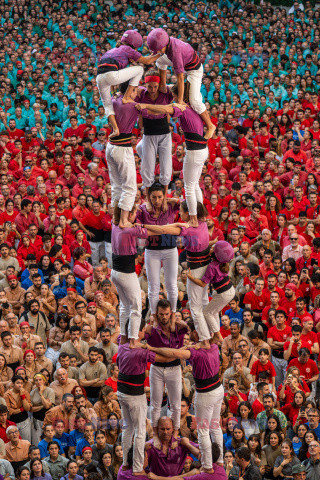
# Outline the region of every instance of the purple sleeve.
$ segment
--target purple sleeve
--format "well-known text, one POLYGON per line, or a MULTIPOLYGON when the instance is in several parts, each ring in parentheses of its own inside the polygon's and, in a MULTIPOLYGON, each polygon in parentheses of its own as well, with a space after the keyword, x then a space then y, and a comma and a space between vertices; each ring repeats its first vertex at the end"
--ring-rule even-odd
POLYGON ((143 238, 148 238, 148 232, 146 228, 142 228, 141 226, 135 226, 137 227, 133 227, 132 231, 132 235, 136 237, 143 238))
POLYGON ((129 59, 136 61, 142 56, 141 53, 134 49, 129 46, 126 46, 126 52, 128 56, 129 59))
POLYGON ((204 275, 201 279, 204 283, 208 284, 214 279, 215 273, 214 269, 213 269, 211 264, 209 264, 206 271, 204 275))
POLYGON ((154 363, 155 363, 156 353, 151 351, 148 351, 147 360, 147 362, 154 363))
POLYGON ((184 227, 180 227, 181 229, 180 235, 178 236, 187 237, 188 235, 188 229, 184 227))
POLYGON ((182 112, 179 108, 175 107, 173 107, 174 112, 172 116, 176 118, 182 116, 184 112, 182 112))
POLYGON ((174 50, 174 54, 172 56, 172 62, 175 74, 179 74, 184 73, 184 62, 183 58, 182 51, 179 47, 177 48, 174 47, 174 44, 172 50, 174 50))
POLYGON ((136 221, 139 223, 143 223, 143 211, 139 209, 138 208, 136 215, 136 221))

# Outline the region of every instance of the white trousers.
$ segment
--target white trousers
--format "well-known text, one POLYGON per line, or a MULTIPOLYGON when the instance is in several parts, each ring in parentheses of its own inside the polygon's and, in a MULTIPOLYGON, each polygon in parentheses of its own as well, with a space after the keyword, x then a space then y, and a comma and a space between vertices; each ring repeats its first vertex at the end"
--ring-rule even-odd
POLYGON ((189 214, 193 216, 197 214, 197 202, 203 203, 203 198, 202 191, 200 187, 199 182, 204 164, 208 157, 209 152, 207 147, 206 149, 200 150, 187 150, 185 159, 183 165, 183 175, 185 186, 185 193, 189 214))
POLYGON ((138 86, 144 72, 143 66, 132 66, 116 71, 112 71, 97 75, 96 81, 97 85, 103 105, 105 109, 106 116, 115 115, 111 98, 111 86, 119 85, 128 81, 129 81, 129 85, 138 86))
POLYGON ((192 70, 187 73, 187 80, 190 84, 189 95, 189 102, 191 106, 199 115, 206 111, 206 107, 204 103, 203 103, 201 91, 203 72, 203 67, 202 64, 198 70, 192 70))
POLYGON ((224 389, 222 385, 220 387, 210 392, 202 393, 196 392, 195 397, 194 404, 199 446, 201 454, 201 463, 203 468, 210 469, 212 468, 211 436, 220 448, 220 455, 218 462, 223 463, 223 435, 220 424, 220 416, 221 406, 224 396, 224 389))
POLYGON ((128 332, 129 338, 138 339, 139 330, 141 321, 141 312, 142 308, 141 291, 140 285, 136 273, 125 273, 113 270, 111 272, 111 280, 116 287, 119 296, 120 304, 119 316, 120 328, 120 335, 126 335, 126 325, 129 318, 129 327, 128 332))
POLYGON ((20 435, 23 440, 28 440, 31 444, 31 420, 32 419, 28 418, 24 421, 16 424, 19 431, 20 435))
POLYGON ((123 427, 122 436, 123 460, 123 465, 127 466, 127 454, 132 445, 132 438, 133 440, 133 472, 140 472, 143 470, 144 458, 144 451, 146 432, 147 402, 145 394, 136 396, 128 395, 118 392, 117 394, 121 409, 124 423, 123 427))
POLYGON ((275 385, 276 389, 284 382, 286 374, 286 370, 288 365, 288 363, 285 359, 281 359, 277 358, 272 355, 271 360, 274 366, 276 372, 275 385))
MULTIPOLYGON (((201 89, 203 73, 203 67, 202 64, 198 70, 193 70, 186 72, 187 80, 190 84, 189 97, 189 102, 191 106, 199 115, 205 111, 206 109, 205 105, 202 100, 201 89)), ((163 54, 156 62, 157 67, 162 70, 166 70, 168 66, 173 66, 172 62, 168 59, 167 55, 163 54)))
POLYGON ((108 267, 112 269, 112 246, 111 242, 105 242, 105 255, 108 261, 108 267))
POLYGON ((165 287, 166 287, 168 301, 170 302, 172 311, 175 312, 177 303, 178 295, 177 279, 178 273, 178 251, 176 247, 171 249, 155 250, 145 249, 145 261, 148 284, 148 296, 152 315, 156 313, 158 301, 159 301, 160 281, 160 277, 161 263, 164 270, 165 287))
POLYGON ((182 389, 181 366, 167 367, 159 367, 151 364, 150 373, 150 392, 151 414, 151 422, 153 427, 157 427, 160 416, 161 408, 163 397, 164 388, 166 385, 170 406, 171 416, 173 423, 174 429, 177 430, 180 428, 181 402, 182 389))
POLYGON ((31 440, 32 438, 31 444, 34 445, 38 445, 39 441, 40 443, 42 433, 43 433, 42 427, 43 425, 43 421, 38 420, 34 418, 32 418, 31 421, 31 440))
POLYGON ((225 306, 229 304, 230 301, 234 298, 235 294, 235 290, 233 286, 230 289, 220 294, 215 291, 213 292, 212 299, 208 305, 203 309, 204 316, 208 330, 210 334, 214 333, 219 332, 220 328, 220 319, 219 314, 225 306))
MULTIPOLYGON (((196 330, 199 336, 200 341, 206 340, 210 338, 209 330, 204 317, 203 308, 209 303, 208 294, 208 287, 201 287, 197 285, 188 278, 186 283, 189 304, 192 316, 196 330)), ((204 266, 199 268, 191 270, 192 276, 200 280, 206 272, 207 266, 204 266)))
POLYGON ((160 170, 159 182, 164 186, 169 185, 172 175, 172 140, 171 133, 160 135, 143 135, 142 139, 137 146, 137 152, 142 161, 141 164, 141 174, 144 186, 149 187, 155 182, 155 174, 156 158, 159 154, 160 170))
POLYGON ((112 200, 113 207, 117 201, 119 208, 130 212, 133 207, 137 191, 136 170, 134 156, 132 147, 121 147, 108 143, 106 150, 106 158, 108 166, 111 186, 112 200))
POLYGON ((89 242, 91 249, 91 259, 93 267, 97 266, 99 264, 100 258, 104 256, 105 252, 105 243, 104 241, 100 242, 95 242, 89 241, 89 242))

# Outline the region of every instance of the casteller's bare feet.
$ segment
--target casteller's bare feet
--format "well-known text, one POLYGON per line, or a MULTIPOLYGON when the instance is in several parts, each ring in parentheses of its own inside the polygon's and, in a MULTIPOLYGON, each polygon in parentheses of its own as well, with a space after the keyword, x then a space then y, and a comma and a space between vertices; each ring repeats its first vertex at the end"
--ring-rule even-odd
POLYGON ((133 476, 146 476, 146 472, 143 470, 140 472, 133 472, 133 476))
POLYGON ((221 344, 223 340, 223 338, 220 332, 215 332, 212 337, 213 342, 217 344, 221 344))
POLYGON ((204 349, 208 349, 208 350, 210 349, 210 345, 209 340, 204 340, 196 344, 194 348, 197 350, 201 348, 204 349))
POLYGON ((124 104, 131 103, 135 103, 133 99, 129 98, 124 96, 122 100, 123 105, 124 104))
POLYGON ((130 338, 129 343, 129 345, 131 349, 140 348, 141 345, 138 339, 136 339, 130 338))
POLYGON ((122 222, 120 219, 119 226, 119 227, 123 229, 126 228, 132 228, 133 226, 133 224, 131 222, 127 221, 122 222))
POLYGON ((198 221, 196 217, 190 217, 189 221, 188 222, 189 226, 192 227, 198 227, 198 221))

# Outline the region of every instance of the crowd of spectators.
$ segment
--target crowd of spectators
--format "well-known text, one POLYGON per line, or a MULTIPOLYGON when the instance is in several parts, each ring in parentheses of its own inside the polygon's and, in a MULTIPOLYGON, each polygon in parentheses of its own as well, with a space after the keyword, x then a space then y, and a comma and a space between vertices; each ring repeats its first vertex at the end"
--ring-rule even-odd
MULTIPOLYGON (((221 378, 226 391, 221 413, 225 470, 229 478, 315 480, 320 474, 319 346, 320 342, 320 197, 320 11, 308 0, 303 4, 295 1, 291 8, 273 7, 267 1, 258 6, 243 1, 197 2, 138 2, 54 2, 21 0, 1 3, 0 42, 0 461, 0 476, 21 480, 37 479, 46 480, 115 480, 122 462, 121 436, 123 425, 117 397, 118 368, 116 363, 119 305, 116 289, 110 280, 112 207, 110 181, 105 160, 105 148, 110 130, 96 85, 97 62, 104 52, 114 47, 126 28, 137 28, 144 38, 153 27, 162 26, 168 33, 190 43, 199 54, 205 73, 201 92, 217 130, 208 143, 209 156, 202 173, 201 182, 211 244, 226 238, 234 248, 235 257, 230 268, 237 296, 221 314, 221 378)), ((194 383, 191 366, 185 361, 182 367, 181 436, 197 443, 197 426, 193 415, 194 383)), ((184 198, 182 170, 186 144, 177 119, 170 119, 173 142, 172 160, 173 174, 168 196, 178 202, 184 198)), ((179 264, 177 318, 193 325, 188 303, 186 255, 178 238, 179 264)), ((144 242, 140 242, 136 259, 145 321, 150 317, 147 274, 144 262, 144 242)), ((140 173, 140 158, 135 152, 138 189, 135 202, 140 205, 146 201, 140 173)), ((195 456, 186 457, 179 473, 183 475, 200 464, 195 456)), ((131 140, 134 152, 143 132, 138 123, 131 140)), ((160 299, 168 296, 161 271, 160 299)), ((170 412, 164 391, 162 416, 170 412)), ((144 389, 149 397, 150 387, 147 370, 144 389)), ((147 441, 154 435, 147 418, 147 441)), ((175 76, 168 69, 168 84, 175 83, 175 76)), ((183 340, 186 346, 190 341, 190 331, 183 340)))

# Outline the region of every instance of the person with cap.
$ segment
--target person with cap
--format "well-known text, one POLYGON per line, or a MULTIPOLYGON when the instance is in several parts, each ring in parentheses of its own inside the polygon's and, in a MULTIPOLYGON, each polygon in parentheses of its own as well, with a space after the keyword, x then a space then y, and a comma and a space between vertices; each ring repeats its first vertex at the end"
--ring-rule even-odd
MULTIPOLYGON (((143 135, 142 139, 137 146, 137 152, 141 159, 141 175, 149 203, 148 190, 155 180, 155 169, 157 156, 159 156, 160 172, 159 181, 165 188, 165 195, 167 194, 168 188, 172 175, 172 138, 166 113, 154 114, 147 110, 141 112, 143 127, 143 135)), ((166 84, 166 77, 165 72, 161 76, 157 70, 149 70, 145 77, 145 87, 139 89, 136 101, 143 104, 164 105, 170 104, 173 98, 171 93, 166 84)))
POLYGON ((32 334, 31 331, 29 323, 26 321, 22 321, 19 325, 21 334, 17 337, 15 337, 14 342, 14 344, 22 349, 22 350, 24 354, 26 350, 34 350, 35 344, 42 341, 40 337, 40 336, 32 334))
MULTIPOLYGON (((197 202, 203 203, 203 195, 199 183, 202 172, 203 166, 208 157, 209 153, 207 146, 207 135, 204 135, 203 128, 203 123, 201 118, 197 112, 188 105, 180 105, 176 102, 169 105, 147 104, 140 103, 137 107, 144 116, 149 112, 155 114, 168 114, 174 117, 180 118, 181 126, 185 136, 187 149, 185 159, 183 163, 183 174, 185 185, 185 192, 190 218, 190 225, 194 226, 198 226, 197 217, 197 202)), ((175 84, 171 90, 175 101, 177 101, 178 95, 178 88, 175 84)), ((189 103, 189 99, 188 92, 186 92, 186 102, 189 103)))
POLYGON ((143 44, 143 39, 139 32, 135 30, 126 30, 122 36, 120 41, 120 45, 106 52, 101 58, 98 65, 97 76, 96 81, 104 108, 105 108, 105 113, 112 127, 113 131, 110 137, 117 137, 120 133, 118 127, 114 109, 112 104, 110 92, 111 86, 116 85, 120 85, 126 82, 129 82, 127 90, 124 95, 123 99, 123 103, 132 102, 131 96, 133 91, 138 86, 143 74, 143 65, 148 65, 154 63, 160 55, 159 54, 143 57, 138 50, 143 44), (129 63, 133 61, 142 65, 137 65, 126 68, 129 63))
POLYGON ((293 466, 291 471, 293 478, 293 480, 306 480, 306 466, 300 463, 298 464, 293 466))
MULTIPOLYGON (((199 446, 201 454, 201 460, 203 471, 207 473, 213 473, 212 465, 211 440, 210 436, 213 437, 215 442, 219 445, 220 453, 217 463, 223 466, 223 436, 220 424, 220 416, 221 406, 224 396, 224 389, 220 382, 219 376, 220 362, 218 346, 210 338, 209 343, 209 348, 198 348, 192 345, 187 349, 181 348, 177 349, 173 348, 160 348, 152 347, 149 343, 147 348, 153 352, 168 358, 173 358, 188 361, 191 366, 195 382, 196 393, 194 399, 194 405, 197 428, 199 446)), ((199 342, 199 336, 193 325, 189 325, 191 332, 192 341, 199 342)))
POLYGON ((159 28, 155 28, 150 31, 147 38, 147 43, 150 51, 156 54, 160 52, 161 56, 156 63, 160 70, 160 75, 165 75, 168 66, 172 66, 177 79, 177 101, 180 105, 184 103, 184 93, 185 89, 184 76, 185 72, 187 75, 187 81, 189 84, 189 99, 191 107, 201 118, 204 122, 207 128, 206 139, 211 138, 215 130, 205 105, 202 99, 201 88, 203 73, 203 67, 199 58, 195 50, 188 43, 173 37, 169 37, 168 33, 163 29, 159 28))

